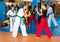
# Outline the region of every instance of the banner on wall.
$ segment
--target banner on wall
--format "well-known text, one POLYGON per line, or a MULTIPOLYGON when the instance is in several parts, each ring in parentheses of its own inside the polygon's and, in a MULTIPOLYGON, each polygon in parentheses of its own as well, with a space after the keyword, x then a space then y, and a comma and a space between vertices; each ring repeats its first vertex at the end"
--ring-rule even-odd
POLYGON ((5 2, 0 2, 0 22, 4 21, 5 19, 5 2))

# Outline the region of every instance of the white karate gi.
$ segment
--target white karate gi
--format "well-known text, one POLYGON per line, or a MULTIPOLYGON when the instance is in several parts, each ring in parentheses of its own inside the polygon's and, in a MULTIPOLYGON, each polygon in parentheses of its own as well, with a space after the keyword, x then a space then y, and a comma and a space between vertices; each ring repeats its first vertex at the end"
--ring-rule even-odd
POLYGON ((10 22, 10 32, 12 32, 15 19, 16 14, 15 10, 13 13, 12 10, 10 10, 7 12, 7 16, 12 16, 9 18, 10 22))
POLYGON ((27 36, 26 28, 23 18, 22 18, 24 14, 24 11, 22 7, 20 10, 19 8, 19 10, 16 17, 14 24, 13 33, 12 32, 12 37, 16 37, 18 33, 18 30, 19 26, 20 26, 22 33, 23 36, 27 36))
POLYGON ((59 26, 58 25, 54 16, 53 10, 50 6, 48 9, 47 16, 49 13, 48 20, 48 25, 50 28, 51 22, 52 21, 53 22, 55 26, 59 26))

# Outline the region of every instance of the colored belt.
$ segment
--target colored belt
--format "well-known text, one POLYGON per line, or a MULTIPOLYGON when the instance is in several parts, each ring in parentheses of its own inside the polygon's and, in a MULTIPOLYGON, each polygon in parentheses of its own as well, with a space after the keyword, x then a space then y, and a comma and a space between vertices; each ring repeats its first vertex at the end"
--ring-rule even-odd
POLYGON ((9 16, 12 17, 17 17, 15 16, 9 16))
POLYGON ((48 17, 52 14, 54 13, 48 13, 47 17, 48 17))
POLYGON ((18 16, 18 15, 16 16, 20 18, 20 25, 24 25, 24 21, 23 17, 18 16))

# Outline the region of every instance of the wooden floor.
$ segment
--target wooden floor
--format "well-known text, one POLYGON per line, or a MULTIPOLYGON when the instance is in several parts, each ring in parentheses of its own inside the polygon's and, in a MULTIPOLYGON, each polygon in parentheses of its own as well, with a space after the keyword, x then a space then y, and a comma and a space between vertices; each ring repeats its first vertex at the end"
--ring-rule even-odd
POLYGON ((0 42, 60 42, 60 37, 56 36, 55 36, 51 39, 50 39, 46 36, 41 36, 40 39, 36 39, 35 36, 36 35, 31 34, 30 33, 28 37, 24 37, 19 33, 17 37, 16 38, 12 38, 11 33, 7 32, 0 32, 0 42))

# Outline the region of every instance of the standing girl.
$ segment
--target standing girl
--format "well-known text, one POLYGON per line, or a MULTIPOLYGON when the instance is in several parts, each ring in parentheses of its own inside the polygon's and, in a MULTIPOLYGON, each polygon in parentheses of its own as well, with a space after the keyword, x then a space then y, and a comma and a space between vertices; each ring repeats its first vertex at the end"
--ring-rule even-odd
POLYGON ((42 6, 42 13, 41 17, 42 15, 40 23, 38 26, 36 34, 36 38, 38 38, 42 35, 41 34, 43 28, 46 32, 49 38, 52 38, 52 34, 48 26, 46 15, 47 13, 47 6, 48 5, 44 4, 42 6))

